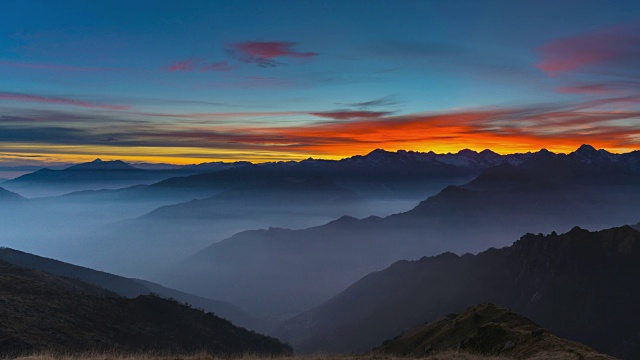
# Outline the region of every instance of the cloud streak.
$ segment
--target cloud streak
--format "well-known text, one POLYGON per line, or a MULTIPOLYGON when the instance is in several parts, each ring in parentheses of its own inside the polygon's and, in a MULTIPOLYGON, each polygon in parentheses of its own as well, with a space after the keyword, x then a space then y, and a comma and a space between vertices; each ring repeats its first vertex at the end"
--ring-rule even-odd
POLYGON ((618 26, 584 34, 562 38, 552 41, 536 49, 541 59, 535 66, 551 77, 555 77, 569 72, 586 71, 593 71, 608 72, 616 74, 622 74, 632 71, 638 74, 637 64, 640 63, 640 23, 618 26))
POLYGON ((147 121, 116 123, 110 118, 97 116, 88 124, 65 122, 60 114, 55 115, 57 120, 43 124, 39 120, 28 124, 12 117, 0 122, 0 141, 38 144, 44 153, 49 144, 62 145, 105 146, 124 149, 128 147, 162 148, 165 153, 189 148, 191 153, 216 151, 257 152, 261 154, 287 154, 294 159, 312 156, 344 156, 366 153, 376 148, 446 151, 458 151, 461 145, 478 150, 489 148, 499 152, 531 151, 544 147, 554 151, 570 151, 585 143, 615 151, 626 151, 640 148, 640 110, 633 110, 640 102, 640 97, 620 97, 567 104, 538 105, 504 108, 473 109, 434 114, 430 113, 390 116, 379 113, 362 113, 352 112, 344 117, 336 112, 322 115, 334 121, 319 121, 288 126, 246 125, 238 122, 222 125, 209 121, 213 119, 267 116, 282 117, 316 115, 312 112, 189 114, 165 114, 166 117, 188 120, 204 120, 193 123, 188 121, 153 122, 163 114, 135 114, 145 117, 147 121))
POLYGON ((166 68, 166 70, 170 72, 189 71, 194 71, 197 65, 196 60, 192 59, 187 59, 185 60, 175 61, 166 68))
POLYGON ((101 67, 79 66, 66 65, 43 63, 30 63, 22 62, 0 61, 0 67, 6 67, 21 68, 39 70, 48 70, 65 71, 88 72, 101 72, 119 70, 115 68, 101 67))
POLYGON ((42 103, 48 104, 63 105, 96 109, 111 110, 127 110, 131 109, 131 105, 117 105, 97 103, 74 99, 55 97, 48 97, 37 95, 16 93, 4 92, 0 92, 0 100, 17 101, 23 102, 42 103))
POLYGON ((243 62, 248 63, 255 64, 261 67, 274 67, 282 64, 276 60, 281 58, 296 59, 307 59, 315 57, 319 53, 311 52, 303 52, 295 49, 298 43, 287 41, 270 41, 266 42, 254 41, 248 41, 229 45, 227 49, 235 58, 243 62))
POLYGON ((380 111, 357 111, 344 110, 340 111, 313 112, 310 113, 310 115, 337 120, 346 120, 367 118, 370 119, 379 118, 390 115, 392 112, 380 111))

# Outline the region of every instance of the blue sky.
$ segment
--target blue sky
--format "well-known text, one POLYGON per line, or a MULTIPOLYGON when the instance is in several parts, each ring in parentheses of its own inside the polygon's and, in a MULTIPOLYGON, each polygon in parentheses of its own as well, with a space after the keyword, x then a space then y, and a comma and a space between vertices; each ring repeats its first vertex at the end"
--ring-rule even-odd
POLYGON ((184 3, 164 1, 4 1, 0 7, 0 164, 51 163, 102 157, 178 162, 237 159, 262 160, 345 156, 380 147, 443 150, 491 147, 499 151, 533 150, 545 144, 559 150, 568 149, 584 139, 616 151, 640 148, 640 138, 636 132, 640 75, 636 60, 640 60, 640 4, 636 1, 504 1, 191 1, 184 3), (422 116, 450 115, 445 125, 457 128, 455 115, 482 112, 485 121, 478 131, 493 131, 499 135, 524 123, 521 113, 534 111, 543 120, 560 111, 590 118, 603 112, 626 112, 621 118, 606 118, 607 132, 599 133, 600 122, 572 138, 577 120, 533 131, 492 139, 475 139, 454 131, 446 142, 430 137, 403 136, 388 124, 422 116), (371 135, 365 139, 354 137, 344 128, 355 127, 371 135), (486 114, 506 111, 511 115, 485 120, 486 114), (612 123, 632 130, 622 134, 609 128, 612 123))

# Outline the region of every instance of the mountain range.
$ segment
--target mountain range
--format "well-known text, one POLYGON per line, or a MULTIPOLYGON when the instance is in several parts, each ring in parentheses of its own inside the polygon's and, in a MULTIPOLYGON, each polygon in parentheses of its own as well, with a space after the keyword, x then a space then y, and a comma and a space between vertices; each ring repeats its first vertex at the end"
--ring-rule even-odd
POLYGON ((607 155, 588 146, 584 146, 573 153, 564 156, 541 150, 517 165, 503 164, 487 169, 473 180, 461 186, 449 186, 436 195, 428 198, 409 211, 381 218, 375 216, 364 218, 342 217, 324 225, 298 230, 275 228, 242 232, 209 247, 192 256, 165 278, 168 283, 198 294, 224 299, 267 316, 283 317, 319 304, 370 272, 382 269, 398 260, 413 259, 448 251, 460 253, 481 251, 490 246, 506 246, 525 233, 567 231, 576 225, 596 229, 633 223, 640 217, 640 203, 638 155, 607 155), (260 294, 259 301, 254 301, 249 292, 260 294), (295 298, 283 294, 297 293, 295 298))
POLYGON ((492 248, 476 255, 445 253, 412 261, 400 261, 381 271, 369 274, 323 304, 286 322, 280 330, 279 337, 292 343, 298 352, 355 352, 364 351, 410 328, 480 303, 492 303, 509 308, 529 318, 559 336, 586 344, 600 351, 626 359, 640 359, 640 315, 637 311, 637 300, 640 295, 640 287, 635 285, 640 274, 640 232, 628 226, 593 232, 576 227, 564 234, 535 235, 527 234, 510 246, 499 249, 492 248))
POLYGON ((141 184, 150 184, 171 177, 188 175, 198 172, 193 170, 145 170, 134 167, 120 160, 108 161, 97 159, 91 162, 74 165, 60 170, 55 170, 44 168, 8 181, 3 182, 3 187, 30 197, 59 195, 75 191, 86 190, 111 189, 120 188, 141 184))

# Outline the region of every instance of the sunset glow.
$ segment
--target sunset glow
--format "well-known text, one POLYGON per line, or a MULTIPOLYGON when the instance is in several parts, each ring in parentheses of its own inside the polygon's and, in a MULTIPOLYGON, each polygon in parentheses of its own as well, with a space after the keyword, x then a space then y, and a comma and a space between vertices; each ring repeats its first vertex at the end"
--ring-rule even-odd
POLYGON ((97 157, 137 162, 190 163, 245 160, 256 162, 298 160, 310 157, 332 159, 367 153, 374 149, 455 152, 465 148, 506 153, 536 151, 542 148, 557 152, 570 152, 585 143, 614 152, 640 150, 640 56, 640 12, 634 1, 607 10, 608 18, 597 23, 604 3, 570 15, 571 5, 554 3, 566 17, 550 19, 537 3, 505 7, 486 2, 469 5, 466 12, 450 15, 456 5, 437 2, 410 3, 399 8, 383 2, 373 4, 362 14, 355 5, 343 8, 338 2, 305 6, 292 1, 245 14, 250 2, 222 7, 214 3, 194 4, 176 10, 172 4, 162 2, 135 25, 120 15, 128 4, 115 2, 95 12, 83 12, 81 3, 56 6, 44 4, 32 10, 19 3, 3 4, 0 49, 0 166, 39 165, 87 161, 97 157), (172 20, 175 12, 188 15, 190 24, 172 20), (346 17, 335 17, 339 7, 346 17), (379 26, 382 18, 390 27, 379 26), (34 16, 42 21, 27 21, 34 16), (515 28, 509 19, 519 22, 515 28))

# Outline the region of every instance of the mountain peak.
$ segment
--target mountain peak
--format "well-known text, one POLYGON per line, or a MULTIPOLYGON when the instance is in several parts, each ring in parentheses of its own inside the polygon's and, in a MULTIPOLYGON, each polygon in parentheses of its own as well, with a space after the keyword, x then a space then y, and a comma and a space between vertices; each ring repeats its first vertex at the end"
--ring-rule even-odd
POLYGON ((475 151, 471 150, 467 148, 461 150, 456 154, 460 155, 471 156, 479 154, 475 151))
POLYGON ((499 156, 499 154, 489 149, 484 149, 486 150, 482 150, 479 154, 485 156, 490 156, 488 155, 495 156, 499 156))
POLYGON ((90 162, 78 164, 70 167, 66 170, 135 170, 138 169, 120 160, 104 161, 98 158, 90 162))
POLYGON ((597 151, 593 146, 586 144, 582 144, 576 151, 576 153, 584 154, 588 154, 597 152, 597 151))

